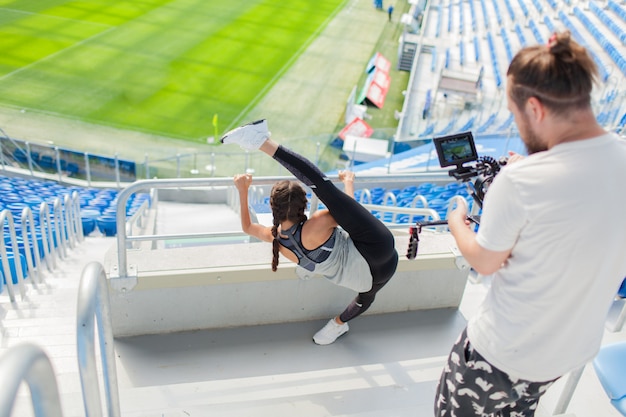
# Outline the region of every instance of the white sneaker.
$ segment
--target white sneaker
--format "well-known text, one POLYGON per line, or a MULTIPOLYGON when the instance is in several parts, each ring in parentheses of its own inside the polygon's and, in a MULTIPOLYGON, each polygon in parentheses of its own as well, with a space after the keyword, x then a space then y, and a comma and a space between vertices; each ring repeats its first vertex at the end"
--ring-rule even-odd
POLYGON ((269 133, 266 119, 261 119, 236 128, 223 135, 220 141, 225 144, 237 144, 244 149, 251 150, 259 149, 262 144, 270 137, 270 131, 269 133))
POLYGON ((338 324, 333 317, 328 322, 323 328, 316 333, 313 337, 314 342, 319 345, 327 345, 333 343, 337 338, 346 333, 349 329, 348 323, 338 324))

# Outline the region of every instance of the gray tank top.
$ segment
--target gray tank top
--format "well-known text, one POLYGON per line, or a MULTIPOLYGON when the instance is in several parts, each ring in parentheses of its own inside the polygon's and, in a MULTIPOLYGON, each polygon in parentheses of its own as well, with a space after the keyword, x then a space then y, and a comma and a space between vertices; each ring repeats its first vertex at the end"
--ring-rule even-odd
POLYGON ((346 231, 338 227, 335 232, 335 241, 333 249, 327 259, 320 263, 315 263, 313 270, 309 270, 299 265, 296 268, 296 272, 299 277, 305 280, 317 275, 320 275, 337 285, 351 289, 358 292, 368 292, 372 287, 372 277, 369 265, 357 249, 346 231))

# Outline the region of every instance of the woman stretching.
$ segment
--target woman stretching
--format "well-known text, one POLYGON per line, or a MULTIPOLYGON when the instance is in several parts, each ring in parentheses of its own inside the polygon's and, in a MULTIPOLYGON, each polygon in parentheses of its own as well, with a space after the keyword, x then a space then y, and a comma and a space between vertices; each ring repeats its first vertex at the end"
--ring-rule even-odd
POLYGON ((340 172, 339 177, 345 187, 345 193, 340 190, 313 164, 305 158, 271 140, 266 121, 260 120, 229 131, 220 139, 223 144, 235 143, 248 150, 258 149, 272 157, 312 190, 328 209, 316 211, 309 219, 305 214, 307 203, 305 190, 295 181, 279 181, 273 186, 270 197, 270 204, 273 215, 273 227, 268 227, 251 222, 248 207, 248 189, 252 181, 252 175, 244 174, 235 176, 234 181, 240 195, 242 228, 244 232, 261 240, 273 243, 273 254, 272 269, 276 271, 279 253, 297 264, 296 271, 301 278, 307 278, 315 274, 323 276, 335 284, 357 291, 358 295, 342 313, 330 320, 313 338, 315 344, 326 345, 332 343, 340 336, 349 330, 348 322, 366 311, 374 301, 377 292, 391 279, 397 267, 398 256, 390 230, 353 198, 354 188, 354 173, 347 171, 340 172))

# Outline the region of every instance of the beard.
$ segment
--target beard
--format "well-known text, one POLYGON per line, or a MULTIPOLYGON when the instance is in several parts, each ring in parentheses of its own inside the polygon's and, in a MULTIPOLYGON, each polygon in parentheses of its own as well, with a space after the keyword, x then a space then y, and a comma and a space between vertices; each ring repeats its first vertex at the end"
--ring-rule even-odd
POLYGON ((520 136, 525 145, 528 155, 536 153, 545 151, 548 149, 546 145, 542 139, 537 135, 535 131, 531 128, 526 116, 523 116, 523 121, 522 125, 517 126, 520 133, 520 136))

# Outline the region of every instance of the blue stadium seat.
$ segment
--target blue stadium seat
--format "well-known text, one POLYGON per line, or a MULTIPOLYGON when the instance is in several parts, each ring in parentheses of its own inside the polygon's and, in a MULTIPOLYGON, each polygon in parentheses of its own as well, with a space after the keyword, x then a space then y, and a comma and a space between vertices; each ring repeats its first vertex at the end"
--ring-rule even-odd
POLYGON ((617 294, 620 298, 626 298, 626 279, 624 279, 617 294))
POLYGON ((521 47, 526 47, 527 43, 523 31, 521 27, 517 22, 515 26, 515 31, 518 37, 521 47))
POLYGON ((103 235, 108 236, 115 236, 117 233, 116 217, 108 215, 101 215, 96 220, 96 224, 98 229, 103 235))
POLYGON ((546 44, 545 40, 541 34, 537 25, 534 20, 530 19, 528 23, 530 29, 538 44, 546 44))
MULTIPOLYGON (((17 272, 15 261, 15 257, 13 252, 7 251, 7 263, 8 261, 10 271, 8 276, 12 276, 12 283, 17 285, 18 281, 17 272)), ((20 253, 18 257, 24 278, 27 278, 28 272, 26 260, 25 256, 20 253)), ((0 264, 0 272, 3 278, 3 283, 6 284, 6 278, 7 274, 3 266, 1 261, 0 264)))
POLYGON ((618 3, 613 0, 609 0, 607 5, 610 10, 611 10, 619 16, 622 20, 626 22, 626 9, 622 8, 618 3))
POLYGON ((500 88, 502 84, 502 79, 497 58, 497 54, 495 50, 495 46, 491 32, 487 32, 487 40, 490 52, 491 60, 495 79, 496 87, 500 88))
POLYGON ((613 406, 624 416, 626 416, 626 342, 619 342, 608 345, 602 347, 593 362, 594 368, 599 379, 613 406))
POLYGON ((490 17, 487 11, 486 7, 485 0, 480 0, 481 7, 483 14, 483 21, 487 30, 489 27, 489 23, 490 17))
POLYGON ((479 133, 483 133, 487 131, 493 124, 497 116, 497 113, 492 113, 486 121, 480 126, 478 128, 476 132, 479 133))
POLYGON ((473 40, 474 46, 475 56, 475 60, 477 63, 480 59, 480 48, 479 41, 477 36, 475 36, 473 40))
POLYGON ((506 62, 511 62, 513 57, 513 53, 512 50, 508 36, 506 29, 503 27, 500 32, 502 40, 504 44, 507 57, 508 61, 506 62))

